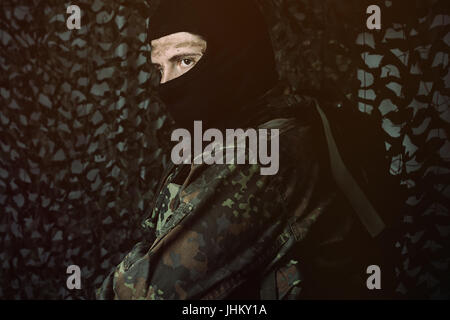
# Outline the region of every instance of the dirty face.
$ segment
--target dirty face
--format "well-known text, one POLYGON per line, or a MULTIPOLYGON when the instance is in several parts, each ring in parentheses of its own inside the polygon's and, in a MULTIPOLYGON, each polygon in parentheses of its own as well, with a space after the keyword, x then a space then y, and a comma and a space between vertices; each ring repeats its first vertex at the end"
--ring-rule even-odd
POLYGON ((151 41, 152 52, 151 53, 151 62, 160 70, 161 76, 161 83, 165 83, 184 74, 194 67, 202 57, 206 50, 207 44, 205 40, 200 36, 186 32, 179 32, 162 37, 151 41))

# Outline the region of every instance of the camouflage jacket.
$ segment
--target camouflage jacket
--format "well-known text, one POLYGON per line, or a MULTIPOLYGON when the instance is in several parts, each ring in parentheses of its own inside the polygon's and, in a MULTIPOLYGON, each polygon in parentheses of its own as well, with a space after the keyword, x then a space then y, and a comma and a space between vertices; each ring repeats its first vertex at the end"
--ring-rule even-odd
POLYGON ((272 119, 259 127, 280 129, 280 158, 279 172, 274 175, 260 175, 260 164, 244 164, 184 165, 172 166, 164 176, 152 212, 144 222, 150 239, 139 242, 107 277, 97 292, 97 299, 281 299, 345 297, 362 297, 365 285, 362 275, 371 256, 368 237, 333 181, 327 162, 323 139, 309 122, 292 119, 272 119))

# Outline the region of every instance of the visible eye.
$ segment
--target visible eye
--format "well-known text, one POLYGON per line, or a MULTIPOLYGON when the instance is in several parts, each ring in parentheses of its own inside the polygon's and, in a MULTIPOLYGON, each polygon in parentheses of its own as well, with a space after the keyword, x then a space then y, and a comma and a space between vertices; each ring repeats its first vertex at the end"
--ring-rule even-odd
POLYGON ((182 67, 190 67, 196 62, 193 59, 189 58, 185 58, 181 59, 180 63, 182 67))

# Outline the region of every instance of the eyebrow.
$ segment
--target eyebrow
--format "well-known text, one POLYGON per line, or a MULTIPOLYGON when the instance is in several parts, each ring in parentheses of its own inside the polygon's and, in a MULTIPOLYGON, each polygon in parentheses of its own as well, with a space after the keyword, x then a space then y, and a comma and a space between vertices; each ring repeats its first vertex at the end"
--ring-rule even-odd
POLYGON ((186 41, 181 43, 180 43, 175 46, 175 48, 186 47, 202 47, 202 44, 200 42, 194 41, 186 41))
POLYGON ((171 57, 171 58, 168 60, 172 62, 177 61, 183 58, 188 57, 198 56, 202 56, 202 54, 200 53, 180 53, 182 54, 177 54, 171 57))

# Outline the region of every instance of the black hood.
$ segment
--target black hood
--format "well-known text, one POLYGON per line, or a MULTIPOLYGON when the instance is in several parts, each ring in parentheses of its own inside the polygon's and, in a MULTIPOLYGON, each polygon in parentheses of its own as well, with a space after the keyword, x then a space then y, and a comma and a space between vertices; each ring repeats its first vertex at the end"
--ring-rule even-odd
POLYGON ((203 37, 208 42, 205 54, 195 67, 183 75, 159 86, 159 95, 168 108, 177 126, 190 129, 194 120, 202 120, 204 128, 212 127, 219 128, 236 128, 255 111, 250 106, 254 100, 276 85, 278 79, 272 46, 265 21, 258 7, 250 0, 163 0, 150 19, 149 30, 149 39, 153 40, 176 32, 189 32, 203 37))

